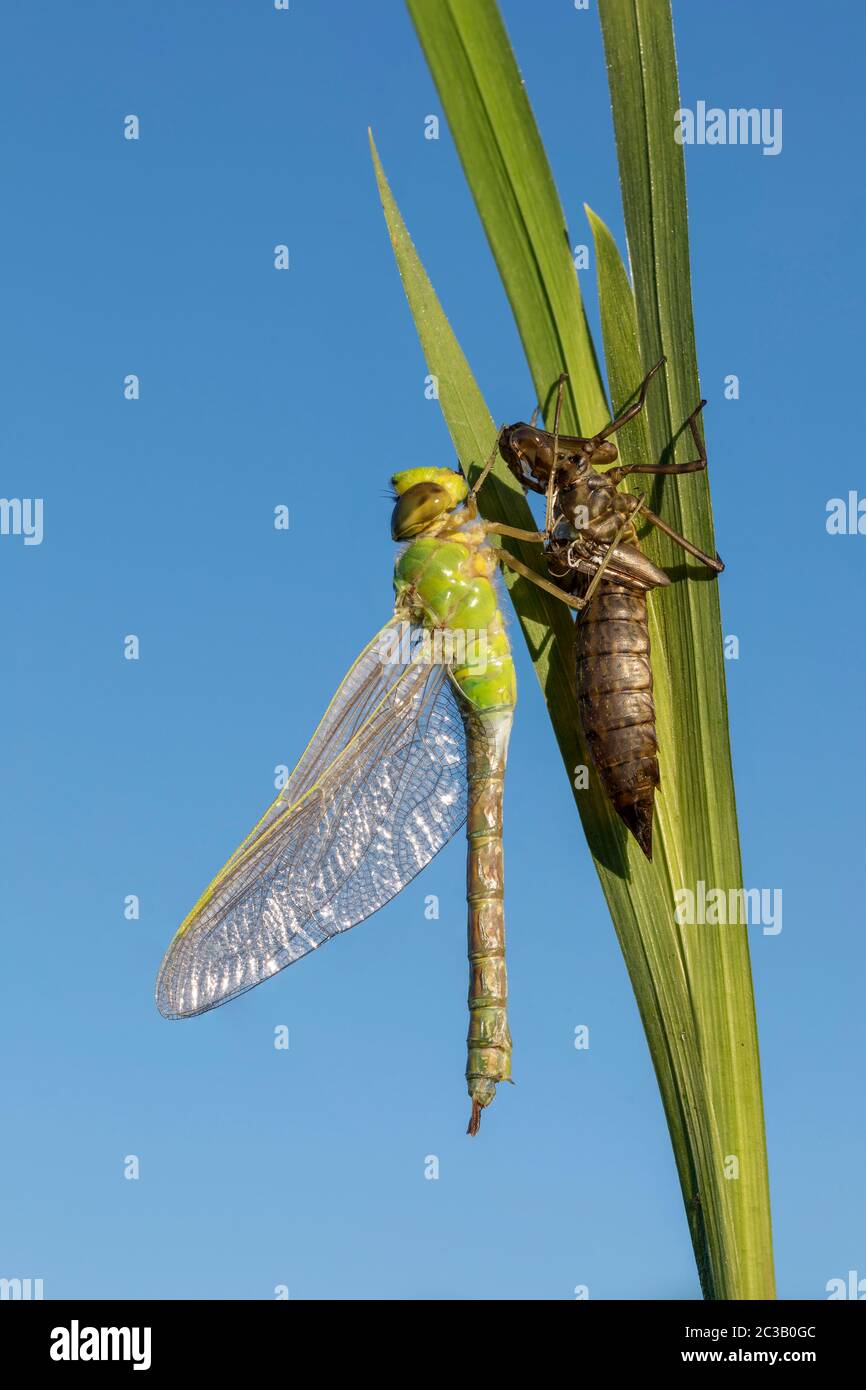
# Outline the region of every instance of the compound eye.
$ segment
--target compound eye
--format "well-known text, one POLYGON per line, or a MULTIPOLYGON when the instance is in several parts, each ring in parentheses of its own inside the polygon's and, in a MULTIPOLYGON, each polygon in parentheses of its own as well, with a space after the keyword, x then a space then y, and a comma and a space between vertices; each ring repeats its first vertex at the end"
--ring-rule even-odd
POLYGON ((538 441, 538 437, 535 431, 528 426, 522 426, 512 430, 510 436, 510 442, 515 450, 522 453, 529 447, 533 447, 537 445, 538 441))
POLYGON ((592 464, 597 466, 614 462, 618 457, 618 450, 616 445, 611 441, 603 441, 593 450, 590 460, 592 464))
POLYGON ((406 540, 418 535, 441 518, 452 509, 452 502, 445 489, 432 482, 422 482, 412 486, 398 498, 393 511, 391 531, 393 540, 406 540))

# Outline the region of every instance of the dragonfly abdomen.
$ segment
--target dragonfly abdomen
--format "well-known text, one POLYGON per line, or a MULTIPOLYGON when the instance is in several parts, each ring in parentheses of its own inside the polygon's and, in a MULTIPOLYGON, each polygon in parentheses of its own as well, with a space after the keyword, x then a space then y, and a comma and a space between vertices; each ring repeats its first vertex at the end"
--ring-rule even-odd
POLYGON ((468 951, 470 968, 469 1005, 470 1016, 466 1076, 472 1107, 469 1134, 477 1133, 482 1109, 494 1099, 496 1084, 511 1078, 511 1040, 507 1015, 507 977, 505 957, 504 882, 502 835, 503 789, 507 745, 512 716, 511 710, 499 710, 485 716, 468 711, 467 720, 469 775, 467 891, 468 909, 468 951))
POLYGON ((602 588, 576 626, 578 703, 591 755, 608 798, 649 859, 652 855, 652 826, 655 791, 659 784, 659 773, 646 592, 603 581, 602 588))
POLYGON ((503 790, 508 743, 516 698, 516 678, 509 643, 492 578, 496 556, 478 528, 453 537, 422 536, 411 543, 396 562, 395 583, 398 605, 405 605, 415 620, 465 641, 455 641, 449 674, 460 695, 466 733, 468 762, 467 861, 468 945, 470 972, 466 1079, 472 1106, 469 1134, 477 1134, 481 1112, 494 1098, 496 1085, 511 1077, 511 1039, 508 1025, 502 836, 503 790))

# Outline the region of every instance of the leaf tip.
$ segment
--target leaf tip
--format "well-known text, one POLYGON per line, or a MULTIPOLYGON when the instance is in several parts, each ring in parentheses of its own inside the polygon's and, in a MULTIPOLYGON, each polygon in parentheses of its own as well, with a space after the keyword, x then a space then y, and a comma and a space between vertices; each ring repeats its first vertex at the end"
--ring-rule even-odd
POLYGON ((594 235, 600 232, 609 234, 609 230, 603 220, 594 211, 586 201, 583 206, 586 216, 594 235))

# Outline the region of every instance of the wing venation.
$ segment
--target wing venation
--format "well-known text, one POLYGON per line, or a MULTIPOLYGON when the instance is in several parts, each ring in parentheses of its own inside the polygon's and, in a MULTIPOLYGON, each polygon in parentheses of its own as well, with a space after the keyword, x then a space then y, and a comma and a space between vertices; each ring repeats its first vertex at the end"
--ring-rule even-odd
POLYGON ((393 898, 434 856, 462 825, 466 815, 466 736, 460 706, 444 666, 424 663, 422 630, 416 628, 395 656, 397 619, 373 639, 349 671, 286 786, 202 896, 177 933, 164 958, 157 981, 157 1005, 165 1017, 190 1017, 228 1001, 367 917, 393 898))

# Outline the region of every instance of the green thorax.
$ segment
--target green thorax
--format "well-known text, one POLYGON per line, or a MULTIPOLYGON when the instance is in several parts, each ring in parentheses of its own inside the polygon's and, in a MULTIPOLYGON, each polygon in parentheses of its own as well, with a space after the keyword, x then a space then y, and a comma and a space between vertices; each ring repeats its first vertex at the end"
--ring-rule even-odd
POLYGON ((493 580, 496 567, 495 551, 486 540, 482 525, 475 523, 442 535, 421 535, 409 544, 396 561, 394 583, 398 610, 405 611, 411 619, 434 631, 443 630, 454 653, 451 676, 465 697, 479 712, 513 707, 516 700, 516 678, 507 635, 493 580))

